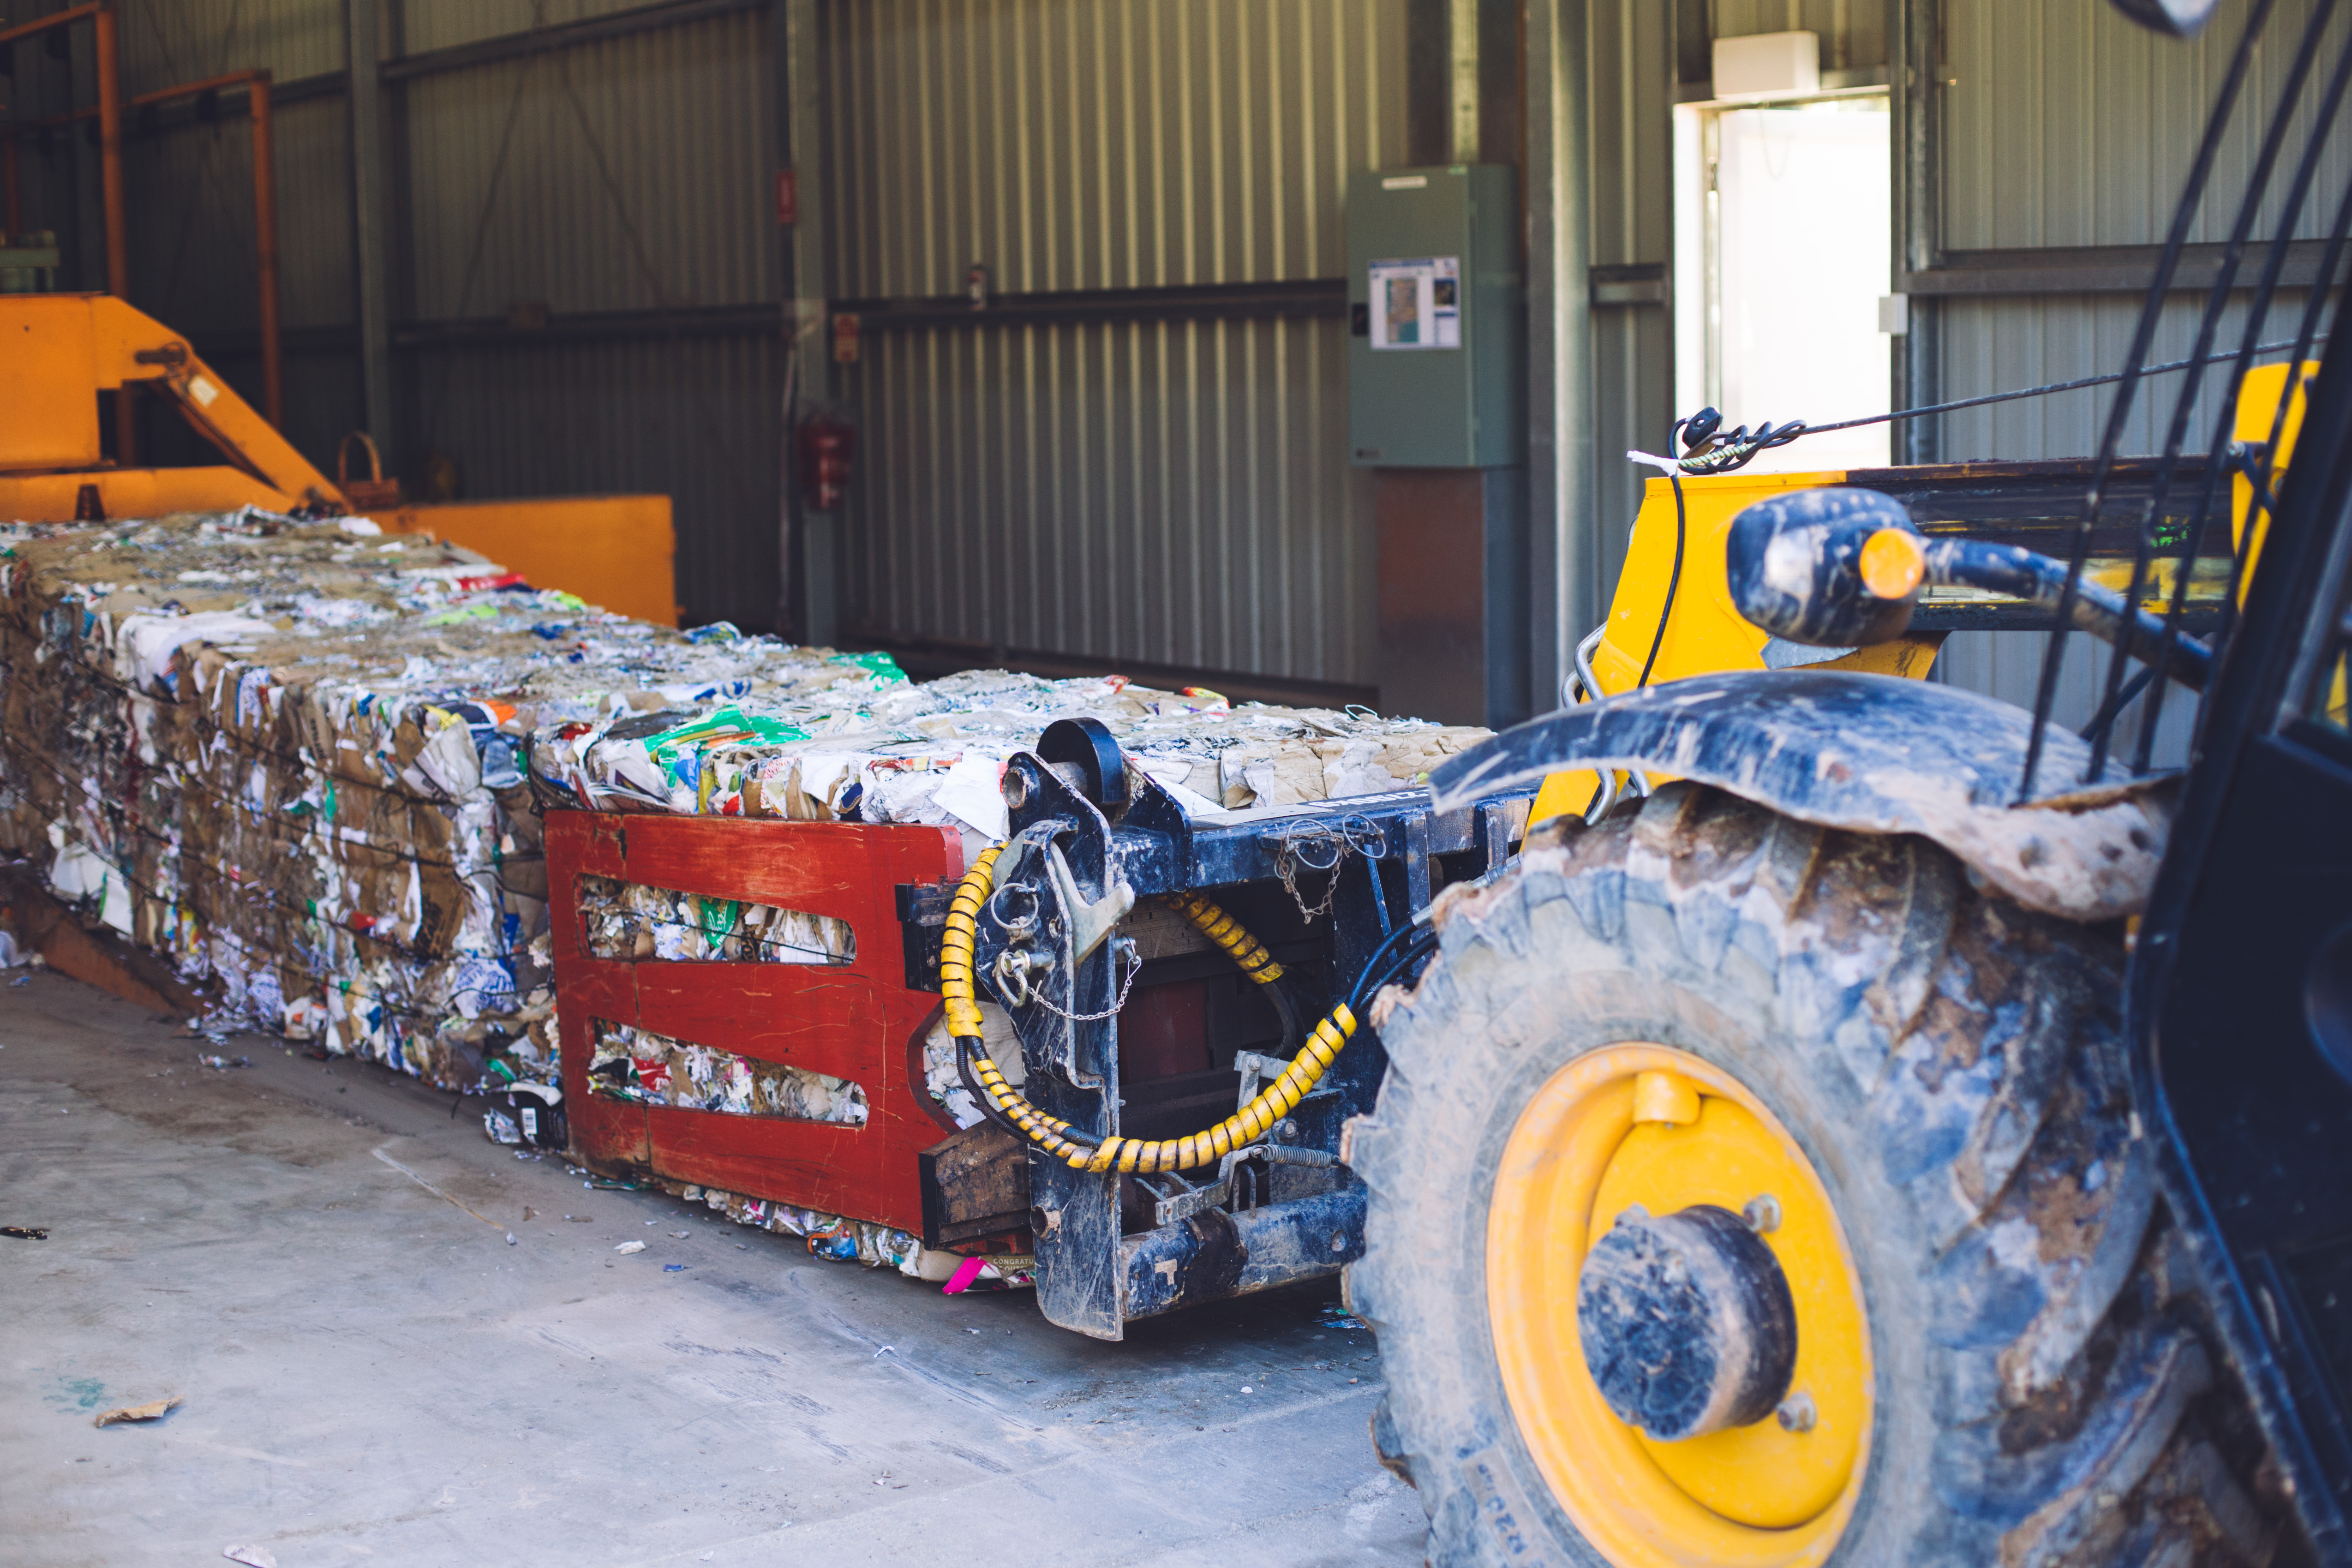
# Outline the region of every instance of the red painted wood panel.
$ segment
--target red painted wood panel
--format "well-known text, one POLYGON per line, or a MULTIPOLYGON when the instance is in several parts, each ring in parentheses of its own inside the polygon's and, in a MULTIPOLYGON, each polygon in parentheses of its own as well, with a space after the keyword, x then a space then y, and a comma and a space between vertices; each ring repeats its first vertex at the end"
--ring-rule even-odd
POLYGON ((772 821, 551 811, 546 824, 563 1080, 574 1157, 606 1172, 638 1171, 913 1230, 920 1226, 915 1156, 947 1131, 922 1088, 919 1043, 938 1007, 935 994, 908 990, 894 889, 898 883, 936 882, 963 872, 961 836, 951 828, 772 821), (856 935, 856 957, 848 964, 795 965, 595 959, 587 951, 576 886, 582 874, 603 875, 665 889, 771 904, 845 920, 856 935), (866 1089, 870 1118, 862 1128, 626 1103, 590 1093, 585 1071, 595 1018, 651 1029, 682 1041, 851 1079, 866 1089))

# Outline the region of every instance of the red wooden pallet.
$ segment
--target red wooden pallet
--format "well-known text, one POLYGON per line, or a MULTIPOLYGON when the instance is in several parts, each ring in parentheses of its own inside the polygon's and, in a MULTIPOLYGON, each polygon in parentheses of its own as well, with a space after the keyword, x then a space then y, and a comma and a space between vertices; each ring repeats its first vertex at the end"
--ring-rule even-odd
POLYGON ((936 994, 908 990, 894 888, 962 875, 961 837, 952 828, 554 811, 545 817, 564 1100, 573 1156, 607 1173, 640 1172, 919 1232, 917 1154, 953 1130, 925 1092, 921 1040, 940 1010, 936 994), (855 960, 846 965, 600 959, 589 953, 577 887, 581 875, 602 876, 681 892, 768 904, 844 920, 856 934, 855 960), (863 1127, 635 1104, 591 1092, 586 1071, 596 1018, 656 1031, 681 1041, 854 1080, 865 1089, 870 1115, 863 1127))

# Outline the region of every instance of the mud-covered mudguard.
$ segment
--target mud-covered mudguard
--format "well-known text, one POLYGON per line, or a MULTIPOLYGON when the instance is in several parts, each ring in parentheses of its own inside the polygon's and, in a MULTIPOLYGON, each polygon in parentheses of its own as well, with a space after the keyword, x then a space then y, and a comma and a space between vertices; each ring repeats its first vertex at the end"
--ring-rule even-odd
MULTIPOLYGON (((1940 684, 1844 671, 1747 671, 1701 675, 1554 712, 1517 726, 1434 770, 1431 782, 1440 811, 1530 784, 1563 768, 1620 767, 1707 784, 1803 821, 1854 831, 1916 834, 1945 847, 1979 878, 2031 908, 2090 922, 2135 914, 2146 902, 2162 852, 2172 797, 2167 781, 2142 779, 2012 805, 2031 731, 2031 715, 1993 699, 1940 684)), ((2090 749, 2071 733, 2049 732, 2040 777, 2070 783, 2084 776, 2090 749)))

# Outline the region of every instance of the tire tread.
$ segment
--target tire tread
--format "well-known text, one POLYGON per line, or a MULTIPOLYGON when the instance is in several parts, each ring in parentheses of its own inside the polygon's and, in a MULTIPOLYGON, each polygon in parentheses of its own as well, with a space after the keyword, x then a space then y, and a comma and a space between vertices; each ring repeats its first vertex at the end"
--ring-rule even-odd
MULTIPOLYGON (((2180 1304, 2144 1279, 2161 1220, 2152 1152, 2133 1112, 2118 1020, 2121 956, 2111 935, 2032 912, 1975 889, 1952 856, 1924 840, 1853 835, 1806 825, 1716 790, 1675 784, 1589 827, 1559 824, 1530 834, 1517 867, 1490 885, 1440 896, 1441 955, 1410 994, 1391 987, 1371 1010, 1391 1063, 1375 1112, 1351 1124, 1346 1156, 1372 1190, 1367 1256, 1346 1272, 1347 1300, 1378 1331, 1391 1385, 1373 1425, 1381 1461, 1415 1483, 1432 1517, 1431 1561, 1448 1567, 1537 1561, 1502 1549, 1462 1478, 1465 1462, 1518 1444, 1483 1336, 1483 1207, 1437 1238, 1462 1195, 1439 1193, 1446 1141, 1483 1135, 1499 1153, 1489 1101, 1564 1026, 1560 976, 1572 973, 1591 1005, 1666 1008, 1660 1034, 1727 1030, 1783 1040, 1807 1082, 1853 1110, 1846 1147, 1812 1151, 1886 1194, 1925 1250, 1927 1381, 1937 1432, 1912 1475, 1873 1479, 1880 1505, 1919 1516, 1868 1533, 1873 1551, 1903 1535, 1906 1560, 2061 1567, 2096 1562, 2249 1563, 2274 1532, 2199 1426, 2219 1380, 2180 1304)), ((1545 1501, 1572 1562, 1598 1562, 1545 1501)))

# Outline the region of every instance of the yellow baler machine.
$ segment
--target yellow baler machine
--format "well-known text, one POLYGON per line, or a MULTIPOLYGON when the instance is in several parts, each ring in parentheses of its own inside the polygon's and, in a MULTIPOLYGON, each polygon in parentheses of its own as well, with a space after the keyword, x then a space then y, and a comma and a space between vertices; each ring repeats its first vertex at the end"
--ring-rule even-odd
MULTIPOLYGON (((2012 539, 2063 559, 2091 471, 2084 461, 1946 464, 1881 469, 1681 477, 1679 570, 1676 482, 1662 475, 1648 480, 1606 619, 1582 647, 1591 679, 1571 678, 1575 701, 1636 689, 1647 664, 1650 686, 1714 671, 1768 668, 1769 634, 1742 616, 1733 602, 1726 571, 1726 536, 1739 511, 1775 494, 1831 486, 1853 486, 1899 494, 1927 533, 2012 539)), ((2027 629, 2047 616, 2032 605, 1963 590, 1929 590, 1906 637, 1839 656, 1783 647, 1793 665, 1926 679, 1952 629, 2027 629)), ((2242 547, 2249 558, 2240 594, 2259 553, 2266 516, 2254 508, 2250 480, 2232 475, 2232 524, 2228 540, 2210 535, 2191 571, 2188 602, 2192 626, 2218 610, 2228 589, 2231 555, 2242 547), (2252 517, 2253 540, 2243 544, 2252 517)), ((2242 444, 2278 442, 2274 476, 2283 475, 2301 426, 2305 383, 2319 366, 2305 363, 2283 421, 2273 421, 2292 368, 2284 363, 2250 370, 2238 397, 2233 435, 2242 444)), ((1586 770, 1551 774, 1531 807, 1531 824, 1590 809, 1602 785, 1597 773, 1586 770)), ((2095 538, 2084 581, 2122 592, 2134 567, 2125 529, 2111 523, 2095 538)), ((2153 480, 2152 460, 2123 459, 2110 481, 2109 518, 2137 517, 2131 502, 2153 480)), ((2184 459, 2168 489, 2170 508, 2185 508, 2203 483, 2200 459, 2184 459)), ((2143 598, 2159 606, 2172 594, 2177 563, 2160 555, 2151 562, 2143 598)))
POLYGON ((116 298, 102 294, 0 295, 0 521, 58 522, 233 510, 249 504, 278 513, 306 507, 365 513, 387 532, 428 533, 482 552, 541 587, 562 589, 608 609, 663 624, 676 625, 671 500, 663 495, 610 495, 359 509, 167 327, 116 298), (218 465, 174 468, 122 468, 102 455, 100 395, 135 385, 164 398, 227 460, 218 465))

